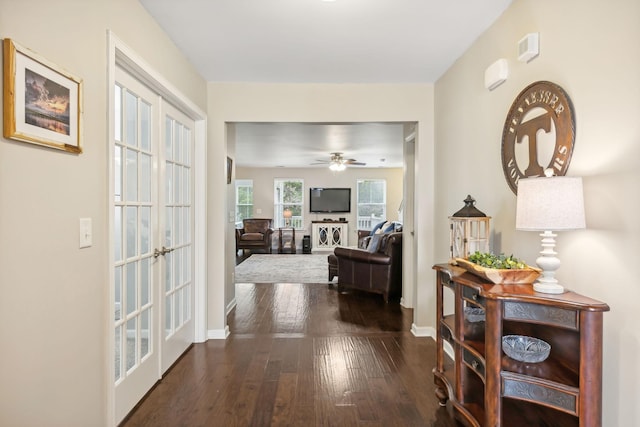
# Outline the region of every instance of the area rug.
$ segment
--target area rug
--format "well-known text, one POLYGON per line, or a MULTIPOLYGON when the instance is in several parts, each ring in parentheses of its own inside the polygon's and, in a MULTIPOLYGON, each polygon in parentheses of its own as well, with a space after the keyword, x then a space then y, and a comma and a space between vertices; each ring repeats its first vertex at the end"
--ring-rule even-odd
MULTIPOLYGON (((235 267, 235 283, 329 283, 328 278, 328 263, 327 259, 328 253, 324 254, 290 254, 286 255, 266 254, 254 254, 235 267)), ((337 277, 332 280, 337 281, 337 277)))

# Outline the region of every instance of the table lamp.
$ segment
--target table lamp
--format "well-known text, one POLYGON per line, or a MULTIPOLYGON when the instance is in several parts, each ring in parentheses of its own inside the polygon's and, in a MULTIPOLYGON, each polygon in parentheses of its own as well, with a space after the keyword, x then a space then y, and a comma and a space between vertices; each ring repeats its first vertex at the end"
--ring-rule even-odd
POLYGON ((283 215, 285 227, 290 227, 292 215, 292 213, 289 209, 285 209, 283 212, 283 215))
POLYGON ((546 169, 544 177, 539 177, 520 179, 518 183, 516 215, 516 230, 541 231, 542 249, 536 263, 542 271, 541 275, 534 284, 534 290, 538 292, 557 294, 565 292, 554 276, 561 263, 555 251, 555 231, 585 229, 585 220, 582 179, 578 177, 554 176, 552 169, 546 169))

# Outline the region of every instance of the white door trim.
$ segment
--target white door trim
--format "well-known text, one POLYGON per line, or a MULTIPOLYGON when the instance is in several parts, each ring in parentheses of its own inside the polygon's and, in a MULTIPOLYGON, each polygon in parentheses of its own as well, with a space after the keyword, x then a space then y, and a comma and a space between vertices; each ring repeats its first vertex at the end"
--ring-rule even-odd
MULTIPOLYGON (((194 306, 195 342, 203 342, 207 340, 206 279, 207 275, 206 262, 206 187, 207 165, 206 140, 207 122, 206 113, 185 96, 142 58, 117 37, 112 31, 108 30, 107 86, 108 112, 107 147, 111 147, 114 137, 114 119, 113 114, 115 102, 114 96, 115 74, 116 65, 123 69, 150 88, 195 121, 194 176, 194 277, 195 308, 194 306)), ((113 355, 114 333, 111 316, 106 316, 104 324, 106 347, 111 353, 105 358, 107 377, 107 425, 115 426, 115 397, 113 355)), ((109 232, 108 284, 113 283, 113 261, 111 255, 113 251, 113 233, 109 232)), ((113 199, 114 189, 112 176, 114 168, 112 157, 109 153, 109 198, 113 199)), ((110 294, 107 300, 110 307, 104 312, 113 313, 113 290, 110 285, 110 294)), ((112 209, 108 209, 110 231, 114 221, 112 209)), ((111 206, 110 201, 107 206, 111 206)))

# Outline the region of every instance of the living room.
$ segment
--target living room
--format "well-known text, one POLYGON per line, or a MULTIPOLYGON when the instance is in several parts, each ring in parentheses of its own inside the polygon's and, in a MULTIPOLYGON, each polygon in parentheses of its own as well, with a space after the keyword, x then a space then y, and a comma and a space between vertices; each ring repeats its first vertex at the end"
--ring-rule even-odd
MULTIPOLYGON (((291 179, 302 180, 304 186, 302 190, 303 200, 302 215, 291 219, 296 226, 296 253, 302 253, 303 235, 311 235, 311 222, 327 219, 338 221, 341 217, 345 219, 348 224, 348 239, 343 242, 345 246, 356 246, 358 236, 357 229, 369 229, 376 225, 371 223, 371 219, 358 222, 357 205, 357 180, 378 180, 386 183, 386 193, 385 216, 376 218, 378 222, 382 220, 401 221, 400 210, 403 198, 403 171, 401 167, 377 168, 347 167, 345 171, 333 172, 326 166, 309 168, 272 168, 238 167, 235 174, 236 180, 251 181, 253 189, 253 215, 248 217, 273 219, 274 237, 272 248, 276 253, 278 241, 277 229, 283 226, 281 214, 274 212, 274 179, 291 179), (351 189, 350 212, 332 213, 311 212, 309 206, 309 196, 311 188, 347 188, 351 189)), ((240 217, 235 221, 241 221, 240 217)))
MULTIPOLYGON (((378 222, 385 220, 403 222, 405 230, 413 230, 414 168, 418 122, 405 119, 416 116, 415 108, 425 86, 408 86, 406 95, 397 101, 406 107, 406 111, 390 101, 396 96, 381 86, 379 94, 369 90, 361 105, 354 106, 352 111, 359 111, 358 120, 349 120, 350 115, 342 115, 342 120, 330 119, 322 108, 311 108, 307 111, 297 103, 295 91, 304 87, 292 85, 292 98, 286 109, 297 110, 302 120, 281 122, 266 120, 261 116, 269 110, 260 110, 260 95, 253 99, 257 115, 256 120, 248 119, 225 123, 227 149, 232 161, 232 183, 248 181, 253 189, 253 218, 273 218, 273 253, 278 251, 278 228, 282 223, 274 212, 274 183, 276 179, 290 178, 303 180, 302 227, 297 226, 295 240, 298 254, 303 254, 303 237, 308 234, 313 242, 312 221, 345 219, 347 231, 346 246, 356 246, 358 242, 358 230, 374 227, 376 218, 358 218, 358 180, 382 180, 386 188, 385 213, 377 217, 378 222), (315 187, 334 188, 347 188, 351 189, 350 213, 311 213, 309 205, 310 189, 315 187), (247 148, 246 133, 237 129, 257 122, 265 126, 280 126, 285 128, 276 136, 266 135, 247 148), (329 167, 330 154, 335 151, 341 152, 345 157, 367 165, 348 165, 343 171, 332 171, 329 167), (317 127, 323 131, 306 131, 312 142, 301 143, 299 138, 292 141, 286 137, 297 127, 317 127), (289 155, 282 155, 292 143, 299 145, 292 156, 296 164, 309 167, 280 167, 289 160, 289 155), (342 139, 336 147, 336 131, 352 133, 351 141, 342 139), (365 105, 373 106, 377 113, 366 113, 365 105), (296 159, 304 152, 304 161, 296 159), (320 139, 313 136, 318 133, 323 134, 320 139), (333 134, 333 138, 323 136, 333 134), (247 153, 250 159, 243 158, 247 153), (243 146, 239 151, 237 144, 243 146)), ((405 307, 413 307, 416 292, 413 286, 416 266, 413 234, 405 232, 402 244, 404 269, 402 283, 409 284, 400 301, 405 307)), ((225 297, 226 313, 235 306, 235 257, 227 257, 226 264, 227 275, 225 297)), ((240 226, 239 218, 235 218, 236 223, 230 224, 227 247, 235 247, 235 228, 240 226)), ((227 199, 230 207, 236 205, 236 185, 228 185, 227 199)), ((334 96, 345 98, 327 86, 318 88, 328 100, 334 96)), ((283 91, 278 96, 282 97, 290 85, 276 85, 283 91)), ((290 116, 291 111, 282 110, 282 116, 290 116)), ((270 103, 268 95, 263 101, 270 103)))

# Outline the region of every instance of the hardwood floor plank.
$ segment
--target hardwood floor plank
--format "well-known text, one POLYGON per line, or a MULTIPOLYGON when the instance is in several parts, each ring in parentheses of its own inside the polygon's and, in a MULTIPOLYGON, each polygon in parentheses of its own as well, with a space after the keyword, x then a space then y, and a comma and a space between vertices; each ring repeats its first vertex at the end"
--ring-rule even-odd
MULTIPOLYGON (((317 425, 315 424, 316 418, 316 407, 313 405, 298 405, 300 404, 294 406, 294 410, 292 418, 291 426, 305 426, 307 427, 317 425)), ((298 389, 300 389, 300 383, 298 389)))
POLYGON ((412 311, 393 303, 387 304, 378 296, 358 293, 338 293, 335 288, 320 284, 238 284, 236 292, 237 307, 227 316, 231 335, 225 340, 212 340, 192 346, 121 425, 162 427, 189 426, 294 426, 355 426, 380 427, 399 426, 458 427, 447 409, 438 406, 431 370, 435 364, 435 342, 430 338, 417 338, 410 333, 413 318, 412 311))
MULTIPOLYGON (((256 427, 270 426, 273 413, 278 383, 277 381, 264 381, 261 386, 251 421, 249 425, 256 427)), ((224 419, 218 419, 217 421, 219 422, 224 419)))
POLYGON ((294 409, 292 404, 295 400, 298 379, 298 375, 294 373, 282 373, 279 378, 276 393, 272 417, 270 425, 274 425, 285 426, 292 425, 294 409))

